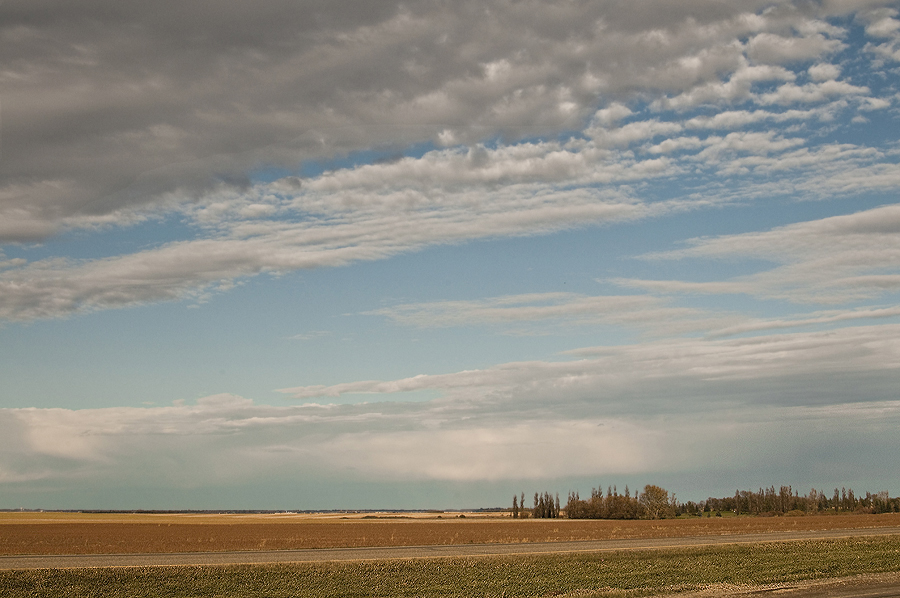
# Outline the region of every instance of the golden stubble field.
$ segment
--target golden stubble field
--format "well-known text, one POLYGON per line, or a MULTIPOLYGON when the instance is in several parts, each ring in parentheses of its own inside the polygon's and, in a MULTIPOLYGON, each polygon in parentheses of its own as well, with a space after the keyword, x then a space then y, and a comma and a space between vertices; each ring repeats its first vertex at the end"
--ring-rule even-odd
POLYGON ((451 514, 402 518, 386 516, 382 518, 327 517, 301 514, 221 514, 161 514, 0 513, 0 555, 42 554, 102 554, 261 550, 316 548, 541 542, 697 536, 788 531, 890 527, 900 525, 900 515, 846 515, 764 518, 744 517, 641 521, 541 519, 514 520, 507 516, 458 518, 451 514))

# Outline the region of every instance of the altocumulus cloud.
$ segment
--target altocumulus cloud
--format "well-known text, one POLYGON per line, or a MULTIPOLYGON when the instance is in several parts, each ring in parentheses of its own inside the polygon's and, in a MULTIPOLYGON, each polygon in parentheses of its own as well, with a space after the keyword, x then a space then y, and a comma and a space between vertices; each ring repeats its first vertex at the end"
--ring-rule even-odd
MULTIPOLYGON (((228 288, 232 280, 261 273, 341 265, 355 261, 381 259, 429 245, 500 236, 546 233, 591 223, 624 221, 740 200, 766 192, 780 195, 831 192, 860 192, 868 188, 892 188, 900 184, 900 169, 879 151, 845 144, 796 149, 806 140, 781 138, 772 133, 742 132, 684 143, 677 138, 667 148, 663 142, 646 148, 647 158, 635 158, 632 148, 617 151, 601 148, 591 139, 523 144, 486 150, 438 150, 389 165, 369 165, 322 174, 293 192, 281 181, 256 186, 244 193, 224 192, 193 212, 211 235, 128 255, 77 262, 58 259, 12 264, 0 273, 0 316, 14 320, 64 316, 73 313, 188 297, 216 288, 228 288), (696 174, 699 192, 686 197, 648 203, 633 196, 630 184, 689 173, 696 174), (739 184, 724 193, 716 181, 723 173, 736 177, 738 183, 755 171, 767 177, 763 185, 749 185, 743 195, 739 184), (246 218, 249 214, 278 214, 280 218, 246 218), (680 149, 678 157, 657 157, 680 149)), ((633 143, 658 137, 651 129, 631 136, 633 143)))
MULTIPOLYGON (((826 20, 856 14, 873 40, 895 39, 894 14, 881 2, 800 6, 792 3, 735 5, 650 3, 637 8, 569 3, 457 3, 452 10, 434 3, 368 3, 364 11, 341 2, 299 6, 275 2, 249 12, 239 3, 223 5, 212 20, 201 5, 145 8, 99 5, 73 16, 67 7, 21 3, 6 4, 4 55, 13 57, 5 73, 4 129, 4 175, 0 185, 0 236, 8 240, 39 239, 66 228, 128 227, 149 219, 177 215, 193 225, 194 238, 140 252, 87 261, 52 259, 8 266, 0 275, 0 316, 17 321, 198 296, 247 276, 384 258, 428 245, 507 235, 539 234, 594 223, 621 221, 768 195, 832 195, 899 186, 896 156, 863 145, 823 141, 799 132, 789 136, 766 130, 695 133, 791 119, 813 127, 844 114, 892 107, 893 97, 875 97, 869 87, 841 80, 841 69, 826 60, 846 48, 846 30, 826 20), (374 147, 401 147, 414 142, 451 146, 391 163, 338 168, 301 181, 296 176, 261 184, 250 176, 259 164, 287 168, 374 147), (634 185, 692 176, 692 193, 662 202, 634 192, 634 185), (516 142, 517 137, 576 130, 568 140, 516 142), (112 22, 140 24, 124 38, 112 22), (808 60, 820 61, 811 70, 788 68, 808 60), (480 145, 500 134, 513 142, 480 145), (615 100, 597 112, 598 97, 615 100), (732 110, 729 106, 748 103, 759 108, 732 110), (142 69, 130 68, 140 54, 142 69)), ((865 47, 866 56, 882 56, 884 43, 865 47)))

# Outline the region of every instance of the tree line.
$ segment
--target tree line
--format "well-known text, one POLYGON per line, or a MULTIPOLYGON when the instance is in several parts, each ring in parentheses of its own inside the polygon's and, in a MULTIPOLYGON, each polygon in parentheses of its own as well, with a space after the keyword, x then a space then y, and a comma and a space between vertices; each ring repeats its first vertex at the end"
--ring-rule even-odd
POLYGON ((642 491, 631 493, 627 485, 621 494, 615 486, 609 486, 604 494, 602 487, 592 489, 590 498, 582 499, 578 492, 570 492, 565 507, 561 508, 558 494, 552 496, 549 492, 535 493, 532 508, 525 507, 525 495, 513 496, 512 518, 555 518, 563 516, 570 519, 658 519, 685 516, 721 515, 724 510, 740 515, 765 516, 834 513, 881 513, 900 512, 900 497, 891 498, 886 491, 857 495, 852 489, 836 488, 830 497, 820 490, 814 489, 802 496, 790 486, 762 488, 755 492, 751 490, 736 490, 734 496, 717 498, 711 497, 704 501, 682 503, 676 500, 675 495, 656 485, 646 485, 642 491))
POLYGON ((675 516, 676 501, 674 495, 659 486, 647 485, 641 493, 635 492, 633 496, 627 486, 621 495, 614 486, 609 487, 605 496, 602 489, 593 488, 590 499, 581 499, 577 492, 570 492, 564 510, 560 506, 559 495, 551 496, 550 492, 535 493, 532 509, 525 508, 525 495, 513 496, 512 518, 554 518, 564 516, 570 519, 637 519, 641 518, 656 519, 675 516))
POLYGON ((891 498, 887 491, 857 495, 852 489, 843 488, 834 490, 830 497, 821 490, 813 488, 804 496, 790 486, 781 486, 777 491, 773 485, 768 488, 761 488, 755 492, 751 490, 736 490, 734 496, 718 498, 711 497, 704 501, 695 505, 688 503, 682 506, 682 512, 693 515, 699 511, 731 511, 737 514, 766 515, 770 514, 805 513, 813 514, 822 513, 865 513, 872 514, 900 512, 900 497, 891 498))
POLYGON ((558 493, 553 498, 548 491, 541 494, 535 492, 532 510, 526 510, 524 506, 525 502, 525 496, 522 492, 520 502, 515 495, 513 498, 512 514, 513 518, 524 518, 530 516, 533 518, 559 518, 561 514, 560 502, 558 493))

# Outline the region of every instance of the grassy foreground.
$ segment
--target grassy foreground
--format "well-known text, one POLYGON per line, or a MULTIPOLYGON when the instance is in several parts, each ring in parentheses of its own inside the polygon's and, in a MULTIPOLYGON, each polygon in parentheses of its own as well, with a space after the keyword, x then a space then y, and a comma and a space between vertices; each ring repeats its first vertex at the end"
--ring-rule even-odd
POLYGON ((883 572, 900 571, 900 536, 643 551, 628 551, 582 554, 427 559, 318 564, 298 564, 0 571, 0 586, 4 597, 234 597, 319 597, 506 597, 574 596, 583 597, 641 596, 698 589, 712 583, 761 584, 883 572))

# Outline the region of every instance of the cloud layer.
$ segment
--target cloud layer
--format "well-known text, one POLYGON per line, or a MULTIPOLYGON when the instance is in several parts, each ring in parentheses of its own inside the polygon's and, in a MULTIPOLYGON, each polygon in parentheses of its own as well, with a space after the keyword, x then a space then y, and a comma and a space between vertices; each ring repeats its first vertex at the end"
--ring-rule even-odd
POLYGON ((292 406, 265 406, 231 395, 210 396, 194 405, 177 404, 167 407, 86 409, 0 409, 0 427, 12 434, 0 462, 2 482, 22 487, 50 482, 61 485, 90 482, 102 486, 147 483, 179 488, 221 484, 244 484, 276 475, 323 476, 362 480, 429 480, 467 483, 505 480, 687 473, 714 454, 716 472, 736 468, 756 481, 785 450, 802 466, 822 468, 815 450, 831 454, 851 437, 893 447, 900 410, 895 384, 900 352, 900 329, 895 325, 845 328, 827 333, 798 333, 733 340, 662 341, 628 347, 602 347, 580 350, 574 361, 511 363, 481 370, 397 380, 287 389, 283 392, 308 400, 347 393, 397 393, 401 401, 334 405, 313 402, 292 406), (444 397, 427 402, 401 402, 404 390, 440 389, 444 397), (855 397, 852 389, 865 378, 866 397, 855 397))
MULTIPOLYGON (((186 215, 197 224, 199 237, 129 254, 91 260, 50 259, 31 262, 7 260, 0 274, 0 317, 11 320, 58 317, 80 312, 195 296, 216 288, 226 289, 241 277, 381 259, 430 245, 493 237, 542 234, 586 225, 634 220, 739 201, 751 201, 760 195, 833 196, 896 188, 900 183, 900 167, 881 150, 848 144, 809 145, 809 140, 799 136, 786 138, 772 131, 740 131, 721 136, 708 130, 729 120, 733 126, 768 119, 768 114, 729 111, 718 114, 721 120, 642 121, 584 132, 589 138, 574 137, 566 142, 539 142, 428 151, 423 156, 330 171, 306 180, 290 177, 254 185, 243 192, 223 190, 190 207, 186 215), (690 175, 696 188, 689 194, 660 202, 635 191, 635 186, 678 180, 690 175), (705 137, 679 135, 687 129, 707 131, 705 137)), ((808 111, 790 118, 820 118, 822 111, 808 111)), ((846 109, 832 104, 821 110, 846 109)))
MULTIPOLYGON (((884 106, 887 99, 871 98, 869 88, 839 79, 841 68, 826 61, 846 47, 846 30, 826 20, 850 14, 851 7, 835 3, 812 5, 749 3, 727 7, 711 1, 673 7, 664 1, 635 7, 572 2, 550 8, 541 2, 499 2, 454 4, 369 2, 364 9, 344 2, 296 5, 277 1, 250 10, 241 3, 225 3, 212 11, 205 5, 141 8, 101 2, 74 15, 64 4, 15 2, 7 6, 2 39, 4 50, 4 155, 0 185, 0 238, 8 241, 41 239, 67 228, 127 225, 211 201, 222 190, 241 196, 251 187, 254 168, 285 167, 377 147, 401 149, 408 144, 428 142, 451 146, 580 130, 600 106, 614 100, 682 110, 747 102, 806 110, 822 102, 866 99, 860 106, 884 106), (807 73, 790 67, 817 60, 807 73)), ((549 182, 571 177, 602 183, 639 179, 666 170, 667 162, 649 161, 598 163, 596 152, 565 152, 551 145, 530 149, 528 145, 501 151, 491 169, 459 169, 452 158, 438 170, 422 165, 433 182, 491 185, 508 180, 549 182)), ((647 120, 610 131, 612 109, 585 131, 599 148, 624 146, 639 140, 674 135, 685 125, 647 120)), ((868 54, 888 59, 897 34, 893 12, 878 1, 852 5, 873 41, 868 54)), ((724 138, 729 149, 749 148, 767 154, 802 141, 768 139, 735 146, 724 138)), ((312 188, 336 188, 377 173, 364 170, 324 178, 312 188)), ((381 177, 413 176, 403 165, 385 170, 381 177)), ((662 148, 683 147, 692 140, 679 139, 662 148)), ((714 138, 707 153, 720 151, 714 138)))

